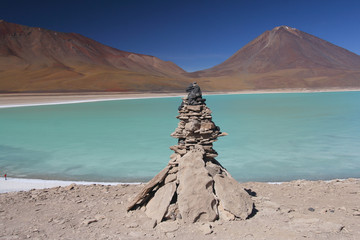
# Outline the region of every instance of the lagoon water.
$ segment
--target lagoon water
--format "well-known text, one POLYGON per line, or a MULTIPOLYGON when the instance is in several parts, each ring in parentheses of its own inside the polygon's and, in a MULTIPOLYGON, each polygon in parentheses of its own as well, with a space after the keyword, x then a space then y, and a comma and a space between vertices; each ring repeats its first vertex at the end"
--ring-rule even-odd
MULTIPOLYGON (((181 97, 109 101, 85 103, 8 108, 0 109, 0 174, 6 173, 11 177, 69 180, 132 182, 148 181, 166 166, 172 151, 168 148, 178 141, 170 137, 177 125, 177 108, 181 102, 181 97)), ((205 96, 207 105, 213 112, 213 120, 228 136, 220 138, 214 145, 219 154, 217 159, 238 181, 286 181, 298 179, 324 180, 337 178, 360 177, 360 92, 335 92, 331 93, 292 93, 270 94, 217 95, 205 96)))

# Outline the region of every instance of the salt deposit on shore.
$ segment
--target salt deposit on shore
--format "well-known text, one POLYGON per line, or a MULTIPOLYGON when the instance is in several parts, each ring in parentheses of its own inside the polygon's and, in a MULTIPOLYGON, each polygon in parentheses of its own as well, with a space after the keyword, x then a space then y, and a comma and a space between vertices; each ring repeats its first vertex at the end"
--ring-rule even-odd
POLYGON ((5 181, 2 177, 2 179, 0 179, 0 193, 13 192, 24 191, 28 191, 34 189, 42 189, 56 187, 63 187, 68 186, 72 184, 83 185, 99 184, 106 185, 129 184, 140 184, 138 183, 125 183, 103 182, 96 182, 74 181, 70 181, 50 180, 32 179, 12 178, 8 178, 5 181))
POLYGON ((81 103, 107 101, 122 100, 145 99, 153 98, 172 97, 178 97, 183 96, 177 93, 157 94, 136 93, 130 94, 104 94, 77 94, 73 95, 51 94, 36 94, 32 95, 22 94, 6 94, 0 95, 0 108, 8 108, 17 107, 32 106, 51 105, 68 104, 81 103))
MULTIPOLYGON (((65 104, 89 102, 106 101, 136 99, 158 98, 167 97, 183 97, 184 93, 110 93, 106 93, 100 92, 102 93, 33 93, 25 94, 27 93, 11 94, 0 94, 0 108, 47 105, 65 104)), ((235 94, 250 94, 273 93, 301 93, 324 92, 332 92, 355 91, 360 91, 360 89, 354 88, 350 88, 346 89, 342 88, 333 88, 329 89, 323 89, 319 90, 309 89, 280 89, 258 90, 250 90, 227 92, 204 92, 203 95, 212 95, 235 94)))

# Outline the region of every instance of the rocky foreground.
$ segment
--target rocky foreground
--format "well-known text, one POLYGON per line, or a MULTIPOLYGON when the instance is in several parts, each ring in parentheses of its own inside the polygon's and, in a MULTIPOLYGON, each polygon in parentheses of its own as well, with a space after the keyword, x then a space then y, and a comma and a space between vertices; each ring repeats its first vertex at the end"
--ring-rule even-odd
POLYGON ((255 204, 256 212, 246 220, 228 221, 219 220, 212 223, 183 224, 180 220, 162 222, 153 229, 153 221, 142 211, 135 211, 127 212, 126 207, 135 196, 143 187, 143 185, 119 185, 115 186, 93 185, 73 185, 65 187, 0 194, 0 239, 166 239, 170 238, 181 239, 324 239, 357 239, 360 235, 360 179, 349 179, 345 180, 334 180, 329 182, 319 181, 296 181, 279 184, 255 183, 245 183, 241 184, 250 194, 255 204))

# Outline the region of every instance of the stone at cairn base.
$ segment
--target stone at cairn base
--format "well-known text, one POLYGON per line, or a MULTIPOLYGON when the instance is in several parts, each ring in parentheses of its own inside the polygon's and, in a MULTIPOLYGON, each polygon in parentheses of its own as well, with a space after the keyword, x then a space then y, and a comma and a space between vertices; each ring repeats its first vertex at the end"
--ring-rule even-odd
POLYGON ((184 223, 205 222, 211 222, 217 220, 227 220, 246 219, 251 213, 253 209, 253 202, 248 194, 240 185, 218 162, 204 160, 205 150, 198 144, 195 148, 187 153, 179 159, 171 160, 168 166, 161 171, 154 179, 149 182, 128 207, 128 210, 137 209, 145 205, 145 213, 151 218, 158 222, 169 220, 179 220, 184 223), (169 177, 173 181, 166 181, 169 177))
POLYGON ((214 193, 214 181, 205 166, 205 163, 203 159, 203 151, 197 149, 191 151, 179 160, 178 182, 177 197, 178 208, 184 222, 190 222, 190 223, 198 221, 205 222, 210 222, 215 220, 218 218, 217 201, 216 195, 214 193))

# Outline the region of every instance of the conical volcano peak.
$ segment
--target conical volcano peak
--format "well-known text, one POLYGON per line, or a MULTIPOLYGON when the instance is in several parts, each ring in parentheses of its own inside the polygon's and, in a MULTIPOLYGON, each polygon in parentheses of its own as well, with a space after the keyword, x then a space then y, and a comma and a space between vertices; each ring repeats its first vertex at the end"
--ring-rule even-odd
POLYGON ((275 33, 279 32, 283 32, 283 31, 292 33, 297 35, 300 31, 298 29, 283 25, 281 26, 276 27, 270 31, 275 33))
POLYGON ((294 31, 298 29, 294 28, 284 25, 280 25, 282 26, 278 26, 273 29, 273 31, 280 30, 280 29, 284 29, 289 31, 293 30, 291 31, 294 31))
POLYGON ((199 78, 198 82, 216 89, 232 89, 236 88, 256 89, 283 88, 315 88, 338 87, 359 86, 359 78, 360 58, 359 56, 333 44, 300 30, 285 25, 276 27, 269 31, 266 31, 262 34, 239 50, 224 62, 209 69, 192 73, 192 76, 199 78), (226 80, 220 82, 220 78, 226 80))

